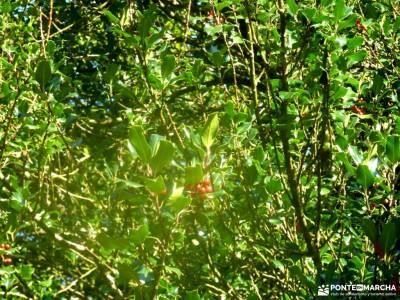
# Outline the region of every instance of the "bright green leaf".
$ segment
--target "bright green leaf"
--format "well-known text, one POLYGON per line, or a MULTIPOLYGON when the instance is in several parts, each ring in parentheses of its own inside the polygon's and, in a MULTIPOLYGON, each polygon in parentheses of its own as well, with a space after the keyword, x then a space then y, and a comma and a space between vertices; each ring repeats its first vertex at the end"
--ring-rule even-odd
POLYGON ((168 141, 164 140, 160 140, 158 148, 156 154, 152 157, 150 161, 150 165, 152 169, 155 173, 159 172, 163 167, 168 166, 171 162, 173 158, 174 152, 174 147, 172 143, 168 141))
POLYGON ((119 25, 120 23, 119 17, 118 19, 113 13, 112 13, 108 10, 104 10, 103 13, 111 23, 115 25, 119 25))
POLYGON ((186 293, 184 300, 200 300, 201 298, 197 291, 190 291, 186 293))
POLYGON ((144 136, 142 128, 139 126, 132 126, 132 127, 130 131, 131 137, 130 141, 131 143, 134 147, 137 153, 144 164, 148 163, 151 157, 151 149, 144 136))
POLYGON ((154 193, 159 194, 165 191, 166 189, 165 183, 163 177, 161 176, 159 176, 155 179, 144 179, 146 188, 150 191, 154 193))
POLYGON ((187 207, 191 204, 191 199, 187 197, 185 197, 181 196, 183 197, 170 198, 167 204, 171 209, 173 212, 178 213, 187 207))
POLYGON ((393 163, 400 161, 400 137, 398 136, 390 136, 387 138, 386 145, 386 157, 393 163))
POLYGON ((357 169, 356 174, 357 182, 362 185, 365 189, 369 187, 374 183, 374 179, 375 179, 373 175, 369 169, 368 166, 364 165, 359 165, 357 169))
POLYGON ((298 10, 298 6, 295 0, 287 0, 288 10, 289 14, 293 16, 296 15, 296 14, 298 10))
POLYGON ((205 147, 208 149, 212 146, 216 132, 218 128, 219 122, 218 114, 213 114, 215 115, 210 116, 203 131, 202 137, 202 141, 205 147))
POLYGON ((185 172, 185 184, 196 184, 203 180, 204 175, 203 172, 201 165, 195 165, 197 166, 192 166, 186 167, 185 172))
POLYGON ((336 0, 335 2, 335 6, 334 15, 337 21, 338 21, 344 17, 345 15, 346 9, 345 5, 345 1, 343 0, 336 0))

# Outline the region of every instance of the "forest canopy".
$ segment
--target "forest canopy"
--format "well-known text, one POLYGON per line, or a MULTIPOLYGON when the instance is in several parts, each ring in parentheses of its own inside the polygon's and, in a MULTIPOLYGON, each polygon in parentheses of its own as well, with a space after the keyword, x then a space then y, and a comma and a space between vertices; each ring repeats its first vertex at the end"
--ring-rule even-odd
POLYGON ((399 1, 257 0, 110 0, 106 1, 72 0, 2 0, 0 4, 0 229, 0 299, 308 299, 316 297, 321 288, 345 284, 388 285, 387 297, 399 294, 400 252, 400 5, 399 1))

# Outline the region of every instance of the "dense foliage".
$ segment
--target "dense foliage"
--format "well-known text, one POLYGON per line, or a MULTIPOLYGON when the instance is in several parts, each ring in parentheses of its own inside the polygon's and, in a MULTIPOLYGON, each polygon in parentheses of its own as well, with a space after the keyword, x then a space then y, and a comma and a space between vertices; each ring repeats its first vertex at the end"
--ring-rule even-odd
POLYGON ((7 299, 304 299, 316 296, 318 284, 393 283, 399 291, 400 253, 400 122, 399 105, 400 83, 400 2, 391 0, 373 1, 220 0, 87 1, 81 0, 5 0, 0 2, 1 57, 0 62, 0 244, 0 298, 7 299))

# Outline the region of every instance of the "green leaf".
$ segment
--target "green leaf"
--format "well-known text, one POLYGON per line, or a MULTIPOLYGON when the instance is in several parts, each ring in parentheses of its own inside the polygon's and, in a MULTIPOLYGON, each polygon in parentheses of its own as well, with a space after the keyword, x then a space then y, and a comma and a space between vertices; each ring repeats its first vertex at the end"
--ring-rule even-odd
POLYGON ((34 272, 34 268, 32 266, 28 265, 24 265, 20 266, 19 272, 22 278, 29 281, 29 279, 30 281, 34 272))
POLYGON ((172 143, 168 141, 162 140, 159 143, 159 145, 155 155, 151 158, 150 165, 154 173, 155 173, 159 172, 162 168, 170 164, 173 158, 174 151, 174 147, 172 143))
POLYGON ((155 18, 155 17, 152 11, 146 11, 141 17, 139 22, 138 24, 138 28, 139 34, 142 40, 144 40, 147 36, 154 22, 155 18))
POLYGON ((359 165, 357 169, 356 174, 357 182, 362 185, 365 189, 369 187, 374 183, 374 179, 375 179, 367 165, 359 165))
POLYGON ((358 62, 359 62, 363 61, 366 56, 367 56, 367 52, 365 50, 361 50, 361 51, 354 53, 348 56, 348 66, 350 66, 358 62))
POLYGON ((138 276, 134 269, 134 267, 128 264, 124 263, 118 266, 118 275, 119 273, 118 281, 124 284, 130 283, 128 282, 131 280, 138 280, 138 276))
POLYGON ((380 242, 383 249, 387 255, 394 246, 397 240, 396 231, 396 227, 394 222, 390 221, 390 222, 385 224, 383 227, 382 233, 380 237, 380 242))
POLYGON ((200 300, 201 298, 197 291, 190 291, 186 293, 184 300, 200 300))
POLYGON ((166 189, 165 183, 163 177, 161 176, 159 176, 155 179, 148 179, 146 178, 144 179, 146 188, 150 191, 154 193, 159 194, 165 191, 166 189))
POLYGON ((51 77, 51 69, 49 61, 45 60, 43 60, 38 63, 35 73, 35 79, 39 84, 41 88, 42 91, 46 90, 45 89, 46 84, 50 81, 51 77))
POLYGON ((274 194, 282 190, 282 185, 280 181, 280 180, 272 178, 268 176, 267 176, 265 180, 266 185, 265 186, 267 190, 270 194, 274 194))
POLYGON ((173 212, 178 213, 187 207, 191 204, 191 199, 187 197, 181 196, 183 197, 176 197, 170 198, 167 204, 171 209, 173 212))
POLYGON ((165 266, 165 268, 166 272, 172 274, 176 274, 179 279, 183 274, 182 271, 178 268, 169 266, 165 266))
POLYGON ((351 146, 348 146, 348 151, 354 162, 358 165, 363 161, 363 157, 362 154, 360 154, 357 148, 353 146, 349 145, 351 146))
POLYGON ((296 14, 298 10, 298 6, 295 0, 287 0, 288 8, 288 10, 289 14, 293 16, 296 15, 296 14))
POLYGON ((386 157, 393 163, 400 161, 400 137, 398 136, 390 136, 387 138, 386 145, 386 157))
POLYGON ((369 219, 366 218, 362 220, 361 225, 365 233, 372 242, 373 242, 377 241, 378 237, 377 236, 377 230, 375 225, 373 221, 369 219))
POLYGON ((274 260, 272 261, 275 267, 276 268, 280 270, 282 272, 283 272, 285 268, 282 262, 278 260, 274 260))
POLYGON ((196 184, 202 181, 204 176, 202 167, 198 164, 199 165, 186 167, 185 172, 185 184, 196 184))
POLYGON ((151 149, 144 136, 142 128, 139 126, 132 126, 131 131, 130 129, 131 138, 130 142, 134 147, 138 155, 144 164, 148 163, 151 157, 151 149))
POLYGON ((127 239, 120 237, 114 237, 110 236, 105 233, 100 233, 97 237, 98 242, 102 245, 101 246, 108 250, 119 249, 125 249, 129 247, 129 242, 127 239))
POLYGON ((165 79, 170 76, 175 67, 176 62, 175 61, 175 57, 172 55, 167 55, 162 58, 161 69, 161 74, 164 79, 165 79))
POLYGON ((118 17, 117 17, 112 13, 108 10, 103 10, 103 13, 112 24, 116 25, 120 25, 120 21, 118 17))
POLYGON ((107 66, 106 71, 104 75, 104 79, 108 82, 112 82, 110 81, 114 80, 115 76, 118 71, 119 67, 118 65, 112 63, 107 66))
POLYGON ((279 225, 283 223, 283 221, 279 218, 269 218, 269 220, 268 220, 271 224, 275 225, 279 225))
POLYGON ((364 38, 360 36, 357 36, 353 38, 347 40, 347 46, 348 50, 352 50, 362 45, 364 41, 364 38))
POLYGON ((309 276, 304 275, 303 271, 296 265, 293 266, 289 268, 289 269, 292 276, 300 281, 303 286, 307 286, 310 290, 316 290, 317 288, 317 286, 315 284, 313 279, 309 276))
POLYGON ((133 232, 132 237, 133 242, 138 245, 142 244, 149 235, 150 233, 149 229, 147 224, 144 224, 140 226, 133 232))
POLYGON ((202 141, 205 147, 209 150, 213 143, 214 138, 217 130, 218 129, 219 121, 218 114, 215 114, 210 116, 203 131, 202 137, 202 141))
POLYGON ((343 0, 336 0, 335 3, 336 3, 335 6, 334 15, 337 21, 341 20, 345 15, 345 1, 343 0))
POLYGON ((54 41, 50 40, 49 40, 46 45, 46 52, 49 56, 53 56, 54 53, 57 47, 54 41))

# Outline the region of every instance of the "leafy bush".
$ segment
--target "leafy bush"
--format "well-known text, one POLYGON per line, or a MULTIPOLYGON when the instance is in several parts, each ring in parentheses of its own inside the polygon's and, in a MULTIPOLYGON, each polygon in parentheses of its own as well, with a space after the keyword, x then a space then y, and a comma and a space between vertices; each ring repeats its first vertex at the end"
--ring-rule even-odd
POLYGON ((0 68, 0 174, 1 178, 0 205, 0 258, 0 294, 5 299, 258 299, 304 299, 316 296, 320 284, 392 284, 399 293, 400 220, 399 199, 400 172, 399 59, 400 5, 395 1, 233 1, 109 1, 99 4, 82 1, 7 1, 0 3, 2 40, 0 68))

